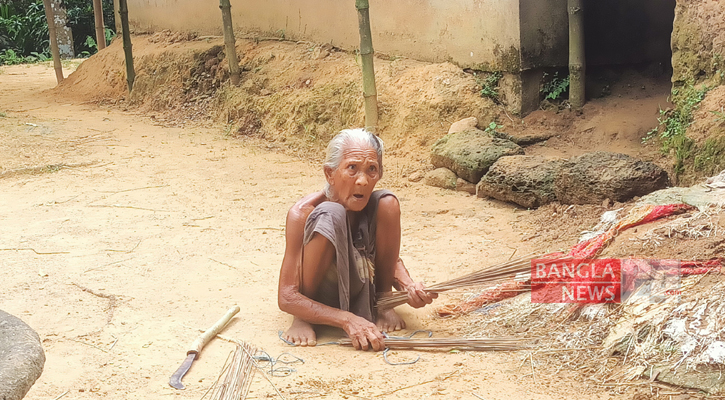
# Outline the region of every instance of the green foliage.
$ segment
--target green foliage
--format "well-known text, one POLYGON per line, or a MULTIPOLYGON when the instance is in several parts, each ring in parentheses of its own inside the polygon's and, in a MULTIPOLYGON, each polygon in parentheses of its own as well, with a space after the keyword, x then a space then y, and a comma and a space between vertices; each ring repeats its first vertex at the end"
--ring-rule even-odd
POLYGON ((725 122, 725 112, 724 107, 721 106, 721 109, 718 111, 712 111, 710 112, 716 116, 715 121, 716 122, 720 123, 725 122))
POLYGON ((12 65, 19 64, 23 62, 23 57, 18 55, 13 49, 7 49, 0 52, 0 65, 12 65))
POLYGON ((496 71, 488 74, 482 78, 476 73, 473 74, 477 84, 481 86, 480 95, 485 98, 489 98, 497 102, 499 101, 499 82, 503 75, 500 71, 496 71))
POLYGON ((558 72, 556 72, 549 78, 549 74, 544 73, 543 79, 544 83, 540 90, 540 94, 544 95, 544 99, 549 100, 557 100, 561 98, 563 94, 568 91, 569 83, 569 76, 562 78, 559 77, 558 72))
MULTIPOLYGON (((38 55, 44 55, 49 54, 49 41, 48 28, 43 3, 39 0, 9 0, 0 5, 0 48, 2 63, 27 62, 42 60, 38 55)), ((94 17, 92 3, 86 0, 64 0, 68 17, 68 25, 72 29, 76 54, 87 56, 97 51, 95 40, 91 43, 86 38, 95 36, 94 17)), ((104 11, 104 21, 107 26, 115 26, 115 17, 113 9, 113 0, 102 0, 104 11)), ((106 27, 105 32, 107 43, 115 36, 114 31, 106 27)))
POLYGON ((701 149, 699 149, 698 154, 694 157, 693 164, 695 170, 703 172, 707 175, 717 174, 720 171, 725 167, 725 137, 719 137, 717 138, 708 138, 705 142, 701 149))
MULTIPOLYGON (((72 29, 74 40, 74 49, 77 55, 85 56, 86 57, 97 52, 97 45, 95 39, 95 23, 92 2, 87 0, 64 0, 66 7, 68 18, 68 24, 72 29), (87 39, 89 37, 93 38, 92 47, 87 39)), ((104 26, 111 27, 115 26, 115 15, 113 11, 113 0, 102 0, 102 4, 104 17, 104 26)), ((108 30, 113 38, 113 30, 106 28, 105 34, 107 39, 106 45, 110 42, 108 30)))
POLYGON ((0 65, 12 65, 26 63, 31 63, 47 61, 50 57, 50 55, 43 53, 31 52, 31 54, 27 56, 23 56, 18 54, 12 49, 7 49, 0 52, 0 65))
POLYGON ((685 167, 685 161, 693 155, 694 147, 694 142, 686 136, 686 131, 693 121, 693 113, 697 108, 711 87, 705 85, 699 88, 695 87, 690 81, 682 87, 673 89, 672 92, 672 101, 675 106, 673 109, 660 110, 660 115, 658 119, 658 126, 648 133, 648 137, 658 134, 661 141, 662 148, 662 152, 666 154, 673 151, 675 157, 674 168, 675 175, 683 174, 685 167))
POLYGON ((484 132, 491 134, 496 134, 498 130, 503 128, 503 125, 500 125, 493 121, 489 123, 489 124, 484 130, 484 132))
MULTIPOLYGON (((28 4, 24 9, 14 7, 12 3, 7 4, 3 6, 0 12, 0 38, 5 38, 4 43, 0 43, 5 51, 12 50, 18 57, 30 55, 34 51, 38 53, 43 53, 49 48, 48 37, 48 29, 44 9, 42 2, 28 4)), ((7 53, 5 59, 11 59, 7 53)))
POLYGON ((106 45, 109 45, 116 35, 116 32, 113 30, 107 27, 104 30, 104 34, 106 42, 106 45))

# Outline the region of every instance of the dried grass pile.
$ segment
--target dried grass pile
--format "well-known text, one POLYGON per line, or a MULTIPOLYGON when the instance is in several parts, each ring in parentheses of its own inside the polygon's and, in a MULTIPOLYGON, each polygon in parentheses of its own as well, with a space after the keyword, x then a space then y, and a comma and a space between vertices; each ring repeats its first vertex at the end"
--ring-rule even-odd
POLYGON ((210 400, 241 400, 246 399, 256 370, 256 364, 252 355, 257 352, 253 347, 246 343, 237 342, 236 348, 227 361, 218 379, 203 398, 210 393, 210 400))

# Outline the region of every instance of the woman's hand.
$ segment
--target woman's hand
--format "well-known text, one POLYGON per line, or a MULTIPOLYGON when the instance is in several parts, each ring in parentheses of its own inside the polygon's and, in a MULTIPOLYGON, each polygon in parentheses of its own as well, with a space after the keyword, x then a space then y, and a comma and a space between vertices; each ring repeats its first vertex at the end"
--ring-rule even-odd
POLYGON ((344 330, 350 338, 355 349, 360 350, 367 350, 371 348, 376 351, 381 351, 385 348, 384 339, 382 334, 375 324, 361 317, 351 314, 343 328, 344 330))
POLYGON ((431 293, 425 291, 425 287, 422 282, 418 282, 407 286, 405 289, 407 292, 408 298, 407 303, 411 306, 415 308, 420 308, 432 303, 432 301, 438 297, 438 293, 431 293))

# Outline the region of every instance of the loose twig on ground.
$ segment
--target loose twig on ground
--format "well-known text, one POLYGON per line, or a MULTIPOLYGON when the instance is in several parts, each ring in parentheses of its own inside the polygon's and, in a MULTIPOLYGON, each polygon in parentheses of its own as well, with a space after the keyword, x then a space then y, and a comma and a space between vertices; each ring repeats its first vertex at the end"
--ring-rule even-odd
POLYGON ((131 257, 126 259, 110 263, 97 267, 91 268, 83 272, 89 272, 95 270, 96 270, 109 266, 125 262, 126 261, 133 259, 135 257, 131 257))
POLYGON ((63 397, 68 393, 69 393, 69 390, 67 390, 61 394, 54 399, 54 400, 58 400, 63 397))
POLYGON ((92 347, 97 349, 105 353, 108 353, 108 351, 95 345, 78 340, 74 339, 71 339, 72 341, 92 347))
POLYGON ((23 250, 31 251, 38 255, 42 255, 61 254, 69 254, 69 252, 39 252, 32 248, 2 248, 4 249, 0 249, 0 251, 25 251, 23 250))
POLYGON ((117 301, 117 297, 114 295, 102 293, 93 290, 83 286, 76 283, 72 283, 73 285, 86 292, 98 297, 104 298, 109 300, 107 323, 108 325, 111 321, 114 314, 117 301))
POLYGON ((104 249, 104 251, 119 252, 130 253, 134 251, 140 244, 143 240, 144 239, 142 239, 138 241, 138 242, 132 249, 128 250, 107 249, 104 249))
POLYGON ((14 176, 19 175, 32 175, 36 174, 56 172, 62 169, 69 169, 73 168, 91 166, 97 162, 91 162, 89 163, 85 163, 67 164, 63 163, 32 167, 21 168, 12 170, 5 171, 0 173, 0 179, 14 176))
POLYGON ((135 188, 128 189, 116 191, 106 192, 108 191, 100 191, 100 193, 107 193, 110 195, 127 192, 134 191, 149 189, 160 188, 167 187, 170 185, 158 185, 156 186, 151 186, 135 188))
POLYGON ((131 206, 119 205, 96 205, 90 204, 92 205, 87 205, 88 207, 105 208, 119 208, 134 209, 147 211, 158 212, 170 212, 172 211, 164 210, 160 210, 147 208, 131 206))
POLYGON ((209 258, 209 260, 210 260, 233 269, 237 269, 235 267, 229 264, 216 260, 212 258, 209 258))
POLYGON ((381 397, 389 395, 396 392, 414 387, 434 382, 439 381, 444 381, 450 378, 461 371, 459 370, 455 370, 448 374, 441 379, 440 376, 430 380, 411 385, 410 385, 386 392, 373 396, 374 397, 381 397))

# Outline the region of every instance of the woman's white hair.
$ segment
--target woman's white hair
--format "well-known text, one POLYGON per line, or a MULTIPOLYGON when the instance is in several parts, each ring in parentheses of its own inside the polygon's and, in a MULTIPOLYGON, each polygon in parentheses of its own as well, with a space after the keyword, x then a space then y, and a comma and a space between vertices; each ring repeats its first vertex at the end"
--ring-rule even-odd
MULTIPOLYGON (((343 157, 344 150, 353 145, 361 145, 370 147, 376 151, 378 160, 380 177, 382 178, 383 170, 383 162, 384 144, 382 140, 372 133, 361 128, 356 129, 346 129, 339 132, 329 143, 327 147, 326 158, 323 167, 334 171, 339 167, 343 157)), ((324 189, 325 194, 328 198, 332 197, 331 189, 329 183, 326 183, 324 189)))

